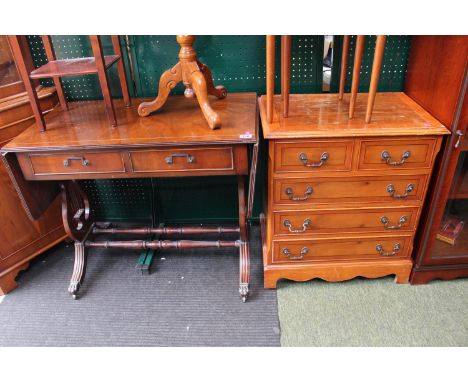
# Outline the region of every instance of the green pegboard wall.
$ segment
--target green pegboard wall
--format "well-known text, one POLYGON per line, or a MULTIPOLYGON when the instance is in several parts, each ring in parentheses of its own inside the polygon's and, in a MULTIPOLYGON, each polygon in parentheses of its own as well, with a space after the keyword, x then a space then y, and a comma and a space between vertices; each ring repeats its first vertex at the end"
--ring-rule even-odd
MULTIPOLYGON (((384 54, 378 88, 378 92, 391 92, 403 90, 411 42, 411 36, 387 36, 384 54)), ((375 36, 365 36, 365 44, 360 74, 359 92, 368 92, 376 40, 375 36)), ((338 92, 342 50, 342 36, 335 40, 334 62, 332 72, 331 92, 338 92)), ((345 92, 350 92, 352 82, 351 78, 354 65, 354 56, 356 36, 351 36, 347 72, 347 79, 345 85, 345 92)))
POLYGON ((83 180, 79 181, 81 186, 90 199, 92 208, 97 220, 118 220, 122 219, 143 220, 151 220, 152 216, 152 200, 153 196, 152 191, 151 179, 146 178, 140 179, 116 179, 94 180, 83 180))
MULTIPOLYGON (((156 211, 156 218, 166 222, 195 221, 237 221, 237 190, 235 177, 209 177, 205 178, 169 178, 81 181, 82 185, 90 198, 98 220, 129 219, 151 219, 152 211, 156 211)), ((265 36, 197 36, 195 47, 199 59, 212 69, 215 85, 222 84, 231 92, 253 91, 264 95, 266 85, 265 36)), ((130 82, 128 46, 134 73, 136 95, 149 97, 156 96, 160 75, 177 62, 179 47, 174 36, 128 36, 127 41, 121 36, 121 42, 131 94, 135 95, 130 82)), ((323 36, 292 36, 291 93, 316 93, 322 91, 323 36)), ((410 36, 388 36, 381 77, 379 83, 379 91, 403 91, 410 40, 410 36)), ((66 98, 71 101, 103 99, 96 75, 63 78, 66 98)), ((58 58, 74 58, 92 55, 88 36, 51 36, 58 58)), ((367 38, 361 80, 360 91, 367 91, 375 37, 367 38)), ((27 36, 36 67, 44 64, 46 59, 40 36, 27 36)), ((331 91, 338 91, 342 36, 336 36, 331 91)), ((265 168, 259 167, 257 175, 257 190, 255 198, 254 215, 258 217, 262 204, 262 191, 265 168)), ((116 68, 109 71, 111 90, 114 97, 121 97, 116 68)), ((280 93, 280 37, 276 38, 276 92, 280 93)), ((109 36, 103 36, 102 41, 105 55, 112 53, 112 45, 109 36)), ((266 152, 264 145, 258 166, 264 165, 266 152)), ((182 94, 184 88, 180 84, 170 94, 182 94)), ((347 72, 351 73, 353 60, 351 56, 347 72)), ((354 37, 351 46, 351 55, 354 51, 354 37)), ((351 86, 348 74, 347 92, 351 86)))
MULTIPOLYGON (((66 97, 68 101, 76 101, 102 99, 102 95, 97 75, 83 75, 79 76, 71 76, 63 77, 62 81, 66 97)), ((66 59, 88 57, 93 56, 89 36, 74 36, 68 35, 60 36, 52 36, 52 41, 57 59, 66 59)), ((41 37, 36 35, 27 36, 27 38, 34 62, 35 66, 38 67, 47 63, 47 59, 41 37)), ((113 97, 118 99, 122 97, 117 71, 117 66, 113 65, 108 71, 111 91, 113 97)), ((104 54, 113 54, 113 49, 110 36, 102 36, 101 41, 104 54)), ((122 45, 122 38, 121 41, 122 52, 127 72, 127 78, 130 79, 128 59, 125 45, 122 45)), ((52 79, 43 79, 41 83, 49 86, 53 85, 52 79)), ((129 90, 133 96, 134 94, 132 86, 129 86, 129 90)))
MULTIPOLYGON (((212 72, 215 85, 223 84, 229 92, 241 92, 250 91, 264 94, 266 85, 266 41, 265 36, 197 36, 194 45, 199 60, 209 66, 212 72)), ((174 36, 132 36, 130 40, 132 51, 132 58, 134 62, 137 92, 141 96, 155 96, 158 88, 159 78, 163 72, 174 65, 178 60, 179 47, 174 36)), ((317 92, 321 90, 323 43, 323 36, 292 36, 291 93, 312 92, 317 92)), ((280 70, 280 45, 278 36, 276 40, 276 90, 280 91, 280 79, 278 75, 280 70)), ((181 83, 170 94, 182 94, 184 89, 181 83)))

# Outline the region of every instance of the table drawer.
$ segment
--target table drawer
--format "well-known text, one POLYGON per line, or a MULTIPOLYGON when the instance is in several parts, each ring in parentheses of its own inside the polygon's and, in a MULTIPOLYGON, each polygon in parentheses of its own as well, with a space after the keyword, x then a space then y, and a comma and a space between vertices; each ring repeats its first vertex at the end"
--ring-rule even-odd
POLYGON ((25 159, 28 163, 33 176, 59 175, 82 174, 88 174, 95 173, 106 174, 125 173, 125 167, 120 152, 101 152, 97 153, 87 152, 80 152, 59 153, 55 154, 51 153, 41 154, 24 154, 20 159, 22 163, 25 159))
POLYGON ((351 140, 323 141, 315 141, 283 142, 274 143, 274 170, 276 173, 289 172, 316 172, 339 171, 351 171, 352 158, 354 142, 351 140))
POLYGON ((377 177, 317 178, 296 179, 290 178, 273 180, 273 201, 274 205, 311 205, 331 203, 364 202, 384 202, 421 201, 426 187, 427 175, 394 175, 396 176, 377 177))
POLYGON ((358 166, 358 170, 388 170, 411 169, 430 169, 432 165, 437 139, 435 138, 425 138, 409 137, 406 139, 398 140, 394 139, 360 140, 360 152, 358 166))
POLYGON ((410 258, 412 247, 412 236, 377 237, 330 239, 288 240, 273 240, 272 264, 341 261, 378 260, 381 261, 405 258, 410 258))
POLYGON ((133 172, 138 173, 146 172, 150 173, 165 172, 172 172, 189 173, 195 171, 199 172, 206 171, 223 171, 234 170, 234 162, 233 151, 231 147, 220 147, 216 148, 178 148, 131 151, 129 153, 132 169, 133 172))
POLYGON ((279 236, 302 236, 318 234, 352 233, 369 232, 375 232, 388 233, 404 231, 409 232, 414 231, 418 216, 418 207, 406 207, 404 208, 381 208, 359 209, 335 210, 330 209, 324 210, 302 211, 279 211, 273 213, 274 235, 279 236))

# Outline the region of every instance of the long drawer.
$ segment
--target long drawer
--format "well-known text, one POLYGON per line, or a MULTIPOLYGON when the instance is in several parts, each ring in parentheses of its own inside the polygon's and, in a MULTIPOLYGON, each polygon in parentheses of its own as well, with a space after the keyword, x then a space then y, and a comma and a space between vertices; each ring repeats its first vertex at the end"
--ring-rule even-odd
POLYGON ((398 236, 394 237, 370 237, 327 239, 291 240, 273 240, 272 257, 271 264, 316 262, 327 261, 344 261, 377 260, 382 261, 396 259, 409 258, 412 250, 412 236, 398 236))
POLYGON ((335 210, 329 209, 305 211, 278 211, 273 213, 273 219, 274 235, 279 236, 302 236, 318 234, 326 234, 376 232, 384 233, 405 232, 410 232, 414 231, 416 225, 418 214, 418 207, 403 207, 399 208, 371 208, 357 209, 335 210))
POLYGON ((391 203, 397 201, 421 201, 426 187, 427 175, 402 175, 398 176, 387 176, 340 178, 325 178, 313 177, 315 178, 297 179, 292 178, 284 179, 273 179, 273 203, 276 205, 310 205, 324 203, 375 202, 384 202, 391 203))
POLYGON ((387 176, 365 177, 350 177, 328 178, 322 177, 273 179, 273 205, 311 205, 333 203, 364 202, 381 202, 392 203, 404 201, 421 201, 426 187, 427 175, 391 175, 387 176))

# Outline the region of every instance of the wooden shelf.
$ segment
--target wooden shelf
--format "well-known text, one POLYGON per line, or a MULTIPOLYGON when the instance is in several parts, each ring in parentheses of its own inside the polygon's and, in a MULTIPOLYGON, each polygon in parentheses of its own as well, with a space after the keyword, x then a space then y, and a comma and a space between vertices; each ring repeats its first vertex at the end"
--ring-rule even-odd
MULTIPOLYGON (((55 77, 89 74, 97 74, 97 69, 95 59, 94 57, 85 57, 87 58, 82 58, 51 61, 30 73, 30 79, 37 79, 55 77)), ((106 70, 121 58, 119 55, 110 55, 104 57, 106 70)))

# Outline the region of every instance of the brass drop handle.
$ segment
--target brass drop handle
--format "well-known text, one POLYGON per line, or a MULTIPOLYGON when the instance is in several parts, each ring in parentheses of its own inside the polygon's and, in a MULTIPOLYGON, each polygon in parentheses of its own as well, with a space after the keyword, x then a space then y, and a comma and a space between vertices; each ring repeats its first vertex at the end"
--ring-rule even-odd
POLYGON ((173 163, 173 158, 178 157, 185 157, 187 161, 187 163, 195 163, 195 157, 192 155, 183 153, 179 154, 175 153, 177 154, 172 154, 168 157, 165 158, 165 162, 170 165, 174 164, 173 163))
POLYGON ((320 161, 317 163, 308 163, 308 158, 306 154, 305 153, 301 153, 299 154, 299 158, 303 163, 304 166, 309 167, 320 167, 329 159, 329 155, 328 152, 323 152, 320 157, 320 161))
POLYGON ((309 251, 307 247, 303 247, 301 250, 300 255, 298 256, 293 256, 288 248, 284 248, 282 251, 283 255, 287 257, 291 260, 299 260, 304 258, 304 257, 308 252, 309 251))
POLYGON ((302 233, 306 231, 308 227, 308 226, 312 224, 312 222, 310 219, 306 218, 303 223, 302 229, 294 229, 293 230, 291 221, 287 219, 284 220, 283 225, 288 228, 289 232, 292 233, 302 233))
POLYGON ((393 251, 391 252, 385 252, 382 245, 380 244, 376 245, 376 249, 379 254, 379 255, 383 256, 387 256, 387 257, 396 255, 396 254, 401 248, 401 247, 400 243, 396 243, 393 247, 393 251))
POLYGON ((391 197, 396 198, 405 198, 409 196, 409 192, 410 194, 414 189, 414 185, 410 183, 406 186, 405 193, 403 194, 395 194, 395 189, 393 185, 394 184, 388 184, 387 188, 387 192, 389 193, 391 197))
POLYGON ((399 220, 399 224, 395 225, 389 225, 390 223, 389 219, 385 216, 382 216, 380 219, 381 223, 383 224, 385 229, 400 229, 407 221, 407 217, 403 215, 404 216, 401 216, 399 220))
POLYGON ((70 165, 70 161, 75 160, 79 160, 83 166, 88 166, 90 165, 90 161, 87 159, 83 157, 69 157, 63 161, 63 165, 66 167, 69 167, 70 165))
POLYGON ((411 152, 409 150, 405 151, 404 152, 401 157, 401 160, 399 161, 390 162, 391 158, 391 156, 389 152, 385 150, 381 153, 381 159, 383 160, 389 165, 395 166, 404 164, 407 159, 411 156, 411 152))
POLYGON ((303 201, 308 199, 311 194, 312 196, 313 190, 314 189, 310 186, 307 186, 307 187, 304 193, 304 197, 294 197, 294 193, 292 189, 292 188, 289 187, 285 189, 285 193, 291 201, 303 201))
POLYGON ((456 143, 455 142, 454 148, 458 148, 460 144, 461 140, 461 139, 463 136, 463 132, 459 130, 457 130, 456 133, 458 137, 456 143))

